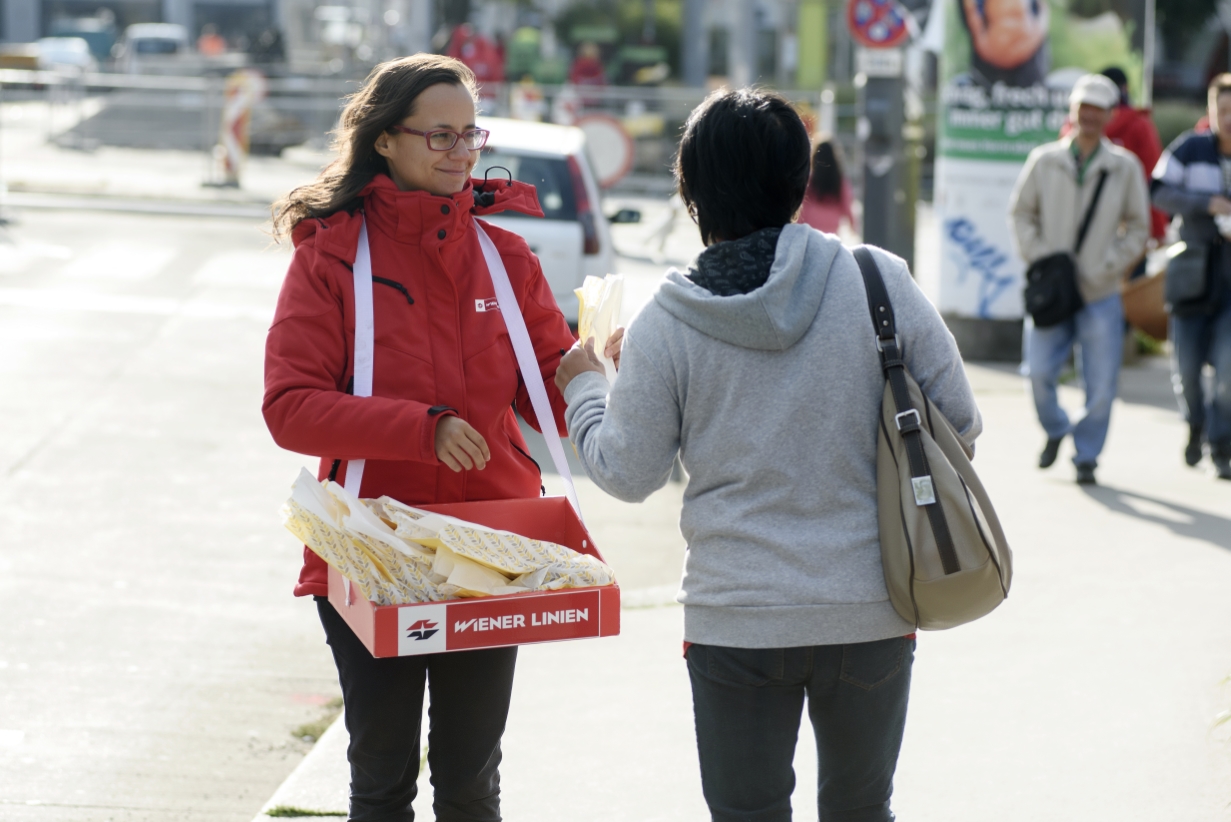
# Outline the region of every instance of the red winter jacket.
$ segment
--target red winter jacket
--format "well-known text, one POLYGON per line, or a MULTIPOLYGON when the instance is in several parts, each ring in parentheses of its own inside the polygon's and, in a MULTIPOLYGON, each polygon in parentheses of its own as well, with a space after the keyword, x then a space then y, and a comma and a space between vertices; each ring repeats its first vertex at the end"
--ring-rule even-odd
MULTIPOLYGON (((335 459, 343 461, 336 479, 344 482, 346 459, 366 459, 361 496, 387 495, 410 504, 539 496, 542 479, 516 423, 513 406, 537 428, 537 421, 521 377, 476 234, 474 216, 510 209, 542 217, 534 187, 521 183, 491 182, 495 203, 479 208, 472 185, 452 197, 400 191, 388 176, 380 175, 363 190, 363 210, 352 215, 342 211, 324 219, 306 219, 293 230, 294 252, 266 344, 264 417, 276 443, 287 450, 322 457, 317 478, 326 478, 335 459), (375 338, 372 398, 350 396, 355 323, 352 267, 362 218, 366 216, 372 260, 375 338), (448 414, 461 417, 485 437, 492 456, 485 469, 454 473, 436 458, 434 442, 436 423, 448 414)), ((544 383, 562 431, 565 405, 553 382, 562 352, 575 342, 535 256, 520 236, 484 223, 484 228, 500 252, 534 345, 544 383)), ((327 565, 307 547, 295 595, 327 595, 327 565)))
MULTIPOLYGON (((1152 120, 1150 110, 1121 105, 1116 108, 1112 119, 1105 131, 1105 136, 1113 143, 1130 151, 1140 159, 1146 177, 1147 187, 1151 182, 1153 170, 1162 153, 1162 143, 1152 120)), ((1164 238, 1170 219, 1166 213, 1151 207, 1151 237, 1158 239, 1164 238)), ((1061 139, 1072 131, 1072 123, 1067 118, 1060 132, 1061 139)))

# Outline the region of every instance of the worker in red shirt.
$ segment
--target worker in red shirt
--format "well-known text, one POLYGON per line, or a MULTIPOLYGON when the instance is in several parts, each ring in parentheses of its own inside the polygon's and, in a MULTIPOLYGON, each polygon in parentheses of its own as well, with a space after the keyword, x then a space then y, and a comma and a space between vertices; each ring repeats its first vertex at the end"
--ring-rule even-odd
POLYGON ((446 51, 447 55, 459 60, 472 70, 484 97, 491 96, 491 91, 483 88, 489 84, 503 83, 505 79, 504 66, 504 55, 498 44, 489 38, 476 32, 468 22, 457 27, 454 31, 446 51))
POLYGON ((586 41, 580 45, 577 55, 571 65, 569 75, 569 82, 575 85, 603 86, 607 83, 605 69, 601 60, 599 47, 595 43, 586 41))

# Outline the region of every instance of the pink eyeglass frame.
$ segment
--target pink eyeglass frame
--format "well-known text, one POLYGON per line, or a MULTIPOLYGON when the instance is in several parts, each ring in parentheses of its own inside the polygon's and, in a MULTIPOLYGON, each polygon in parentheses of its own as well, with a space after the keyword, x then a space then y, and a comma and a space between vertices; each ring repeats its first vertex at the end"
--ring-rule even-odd
POLYGON ((476 128, 467 130, 461 133, 447 129, 435 129, 424 132, 400 125, 394 124, 391 129, 407 134, 424 137, 430 151, 451 151, 463 137, 464 134, 477 133, 482 135, 482 142, 474 148, 466 147, 472 152, 483 148, 490 134, 489 130, 476 128), (434 148, 431 144, 431 137, 439 133, 446 133, 454 136, 454 142, 447 148, 434 148))

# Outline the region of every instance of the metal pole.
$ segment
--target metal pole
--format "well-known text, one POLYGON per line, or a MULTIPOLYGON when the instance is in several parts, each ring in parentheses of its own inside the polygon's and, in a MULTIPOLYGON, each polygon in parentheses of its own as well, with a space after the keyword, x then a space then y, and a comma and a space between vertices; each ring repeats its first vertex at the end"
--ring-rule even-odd
POLYGON ((864 208, 863 241, 901 256, 913 270, 915 190, 911 182, 911 170, 904 133, 906 127, 905 104, 904 55, 900 49, 861 50, 861 83, 858 91, 859 129, 863 144, 864 168, 863 204, 864 208))
POLYGON ((1141 105, 1146 108, 1152 107, 1152 97, 1153 75, 1155 60, 1155 45, 1156 11, 1155 0, 1145 0, 1143 42, 1143 70, 1141 96, 1141 105))
POLYGON ((705 0, 684 0, 683 14, 682 71, 685 85, 696 88, 702 88, 706 85, 708 73, 708 40, 704 24, 705 0))
MULTIPOLYGON (((0 227, 9 225, 13 222, 7 216, 6 202, 7 200, 7 185, 4 178, 3 169, 3 164, 0 162, 0 227)), ((0 82, 0 145, 2 145, 3 129, 2 130, 3 112, 3 84, 0 82)))
POLYGON ((755 3, 742 1, 734 4, 736 9, 729 34, 729 76, 732 84, 736 86, 746 86, 757 80, 757 20, 755 3))

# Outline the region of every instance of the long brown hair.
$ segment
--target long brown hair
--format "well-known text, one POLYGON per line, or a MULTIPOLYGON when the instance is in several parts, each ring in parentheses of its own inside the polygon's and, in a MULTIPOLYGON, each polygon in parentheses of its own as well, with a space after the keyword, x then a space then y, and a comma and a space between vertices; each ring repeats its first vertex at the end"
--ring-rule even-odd
POLYGON ((824 137, 817 142, 813 153, 811 177, 809 187, 814 198, 820 201, 841 200, 844 177, 842 152, 838 143, 832 138, 824 137))
POLYGON ((413 113, 418 96, 429 87, 442 83, 464 87, 477 99, 477 82, 472 70, 455 58, 423 53, 385 62, 375 67, 359 90, 348 98, 333 136, 333 148, 339 156, 312 183, 296 188, 272 205, 273 236, 277 242, 289 237, 296 225, 305 219, 325 217, 344 209, 352 213, 361 205, 360 191, 379 173, 388 173, 387 161, 373 148, 379 135, 413 113))

